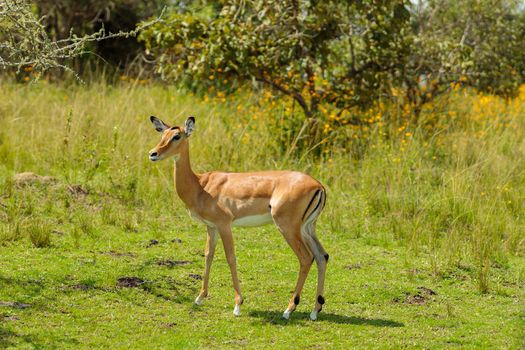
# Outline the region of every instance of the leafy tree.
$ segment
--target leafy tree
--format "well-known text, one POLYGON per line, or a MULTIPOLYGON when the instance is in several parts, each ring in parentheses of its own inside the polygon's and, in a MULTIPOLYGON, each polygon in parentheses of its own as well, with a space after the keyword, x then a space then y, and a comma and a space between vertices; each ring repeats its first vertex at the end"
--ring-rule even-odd
POLYGON ((418 112, 423 104, 440 94, 460 84, 474 87, 479 90, 506 96, 512 95, 524 80, 525 74, 525 28, 519 2, 511 0, 468 0, 462 1, 440 0, 432 0, 420 3, 414 9, 412 23, 415 36, 414 46, 411 51, 410 73, 405 76, 405 85, 407 89, 407 96, 418 112))
MULTIPOLYGON (((516 0, 468 0, 464 1, 436 0, 413 2, 397 0, 321 1, 293 0, 229 0, 223 1, 192 2, 188 2, 165 20, 142 32, 140 37, 146 44, 146 49, 158 59, 158 70, 165 79, 181 82, 196 90, 213 87, 230 93, 250 81, 292 97, 302 108, 306 116, 316 120, 320 104, 330 105, 340 113, 353 107, 367 108, 383 97, 392 98, 394 89, 410 105, 417 116, 425 103, 454 86, 462 84, 503 95, 511 95, 524 80, 525 57, 522 49, 525 43, 523 12, 516 0)), ((346 122, 357 124, 363 122, 353 113, 348 113, 346 122)))
MULTIPOLYGON (((227 1, 206 2, 204 7, 191 6, 170 16, 165 20, 143 31, 138 39, 145 41, 147 51, 158 59, 158 71, 166 79, 181 82, 194 89, 207 89, 211 87, 231 93, 246 83, 254 82, 260 86, 277 91, 294 99, 311 121, 316 121, 320 104, 329 104, 341 112, 353 107, 368 107, 401 78, 410 42, 408 34, 410 17, 405 0, 320 1, 294 0, 231 0, 227 1)), ((348 119, 349 123, 360 123, 360 119, 348 119)))

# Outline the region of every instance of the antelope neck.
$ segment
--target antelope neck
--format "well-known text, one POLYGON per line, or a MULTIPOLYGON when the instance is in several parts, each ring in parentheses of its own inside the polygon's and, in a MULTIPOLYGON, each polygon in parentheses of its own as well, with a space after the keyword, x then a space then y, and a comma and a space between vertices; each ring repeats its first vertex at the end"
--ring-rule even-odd
POLYGON ((198 180, 198 177, 191 168, 189 156, 189 144, 186 142, 181 151, 179 154, 179 158, 175 161, 174 169, 175 187, 179 196, 188 208, 193 207, 197 201, 198 195, 203 189, 198 180))

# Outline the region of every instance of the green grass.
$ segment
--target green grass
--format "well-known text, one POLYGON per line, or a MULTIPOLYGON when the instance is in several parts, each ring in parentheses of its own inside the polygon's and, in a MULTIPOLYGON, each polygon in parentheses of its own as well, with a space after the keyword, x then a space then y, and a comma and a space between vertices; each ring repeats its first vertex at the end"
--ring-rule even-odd
MULTIPOLYGON (((223 103, 202 101, 190 95, 158 86, 108 86, 99 84, 83 87, 38 84, 29 86, 0 83, 0 251, 0 348, 236 348, 343 348, 360 347, 383 348, 525 348, 525 156, 525 101, 512 110, 502 110, 500 120, 477 121, 470 111, 478 96, 452 96, 446 108, 457 112, 460 117, 431 133, 421 125, 408 127, 413 136, 392 137, 397 128, 371 130, 363 156, 358 161, 342 143, 333 142, 320 159, 289 151, 291 143, 278 108, 269 116, 264 101, 254 120, 249 112, 253 99, 241 96, 223 103), (205 228, 190 219, 174 192, 170 161, 152 164, 147 159, 147 152, 159 139, 148 120, 150 114, 180 123, 190 114, 197 117, 197 128, 191 140, 192 162, 196 171, 272 169, 291 168, 311 173, 328 187, 328 205, 319 222, 319 237, 330 256, 326 285, 326 304, 317 322, 307 320, 315 298, 315 267, 311 271, 298 308, 289 322, 281 319, 299 272, 297 260, 274 226, 235 230, 238 269, 245 301, 240 318, 233 317, 233 291, 227 264, 220 244, 211 273, 210 297, 201 308, 192 304, 198 292, 204 265, 205 228), (55 182, 18 185, 12 178, 24 170, 55 177, 55 182), (134 289, 116 286, 121 277, 136 277, 144 281, 134 289), (190 262, 170 267, 166 260, 190 262)), ((351 129, 340 129, 335 138, 353 135, 351 129)))

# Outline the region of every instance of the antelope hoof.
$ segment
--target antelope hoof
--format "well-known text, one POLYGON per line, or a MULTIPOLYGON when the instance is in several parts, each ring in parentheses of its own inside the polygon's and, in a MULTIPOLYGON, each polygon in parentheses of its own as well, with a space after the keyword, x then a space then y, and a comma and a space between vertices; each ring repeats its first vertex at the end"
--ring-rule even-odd
POLYGON ((236 316, 240 316, 241 315, 240 306, 241 305, 235 305, 234 308, 233 314, 236 316))
POLYGON ((310 320, 314 321, 317 320, 318 312, 319 311, 313 310, 310 315, 310 320))
POLYGON ((203 301, 204 298, 199 295, 195 300, 195 302, 194 300, 195 305, 200 306, 202 305, 203 301))
POLYGON ((287 320, 289 320, 290 316, 292 312, 293 311, 289 311, 288 309, 283 313, 282 317, 287 320))

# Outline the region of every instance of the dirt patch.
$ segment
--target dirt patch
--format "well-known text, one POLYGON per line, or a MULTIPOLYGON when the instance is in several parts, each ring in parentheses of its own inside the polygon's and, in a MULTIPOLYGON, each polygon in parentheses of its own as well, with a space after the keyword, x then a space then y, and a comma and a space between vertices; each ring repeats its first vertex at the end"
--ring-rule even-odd
POLYGON ((85 291, 89 290, 94 289, 94 286, 85 284, 76 284, 69 287, 72 289, 85 291))
POLYGON ((159 243, 159 241, 155 239, 151 239, 147 245, 147 249, 148 248, 152 246, 160 244, 159 243))
POLYGON ((79 184, 71 184, 66 186, 71 195, 76 196, 84 196, 88 195, 89 192, 79 184))
POLYGON ((431 297, 438 294, 430 288, 422 287, 417 287, 418 292, 414 293, 404 292, 405 296, 396 298, 392 301, 397 302, 403 302, 404 304, 415 305, 421 305, 425 304, 434 298, 431 297))
POLYGON ((111 251, 107 252, 102 252, 102 254, 109 255, 113 257, 136 257, 136 255, 137 254, 128 252, 129 253, 122 252, 111 251))
POLYGON ((177 266, 181 266, 188 265, 192 263, 191 261, 186 261, 182 260, 180 261, 176 261, 167 259, 165 260, 161 260, 157 262, 157 265, 162 266, 173 267, 177 266))
POLYGON ((406 274, 413 277, 414 276, 420 275, 424 273, 424 271, 416 268, 411 268, 406 271, 406 274))
POLYGON ((246 346, 249 342, 249 340, 244 338, 240 338, 242 339, 235 339, 224 341, 224 344, 232 344, 237 345, 242 347, 246 346))
POLYGON ((23 309, 31 307, 31 306, 32 305, 19 302, 5 301, 0 301, 0 307, 10 307, 19 309, 23 309))
POLYGON ((20 319, 18 316, 14 315, 9 316, 5 315, 3 319, 6 321, 16 321, 20 319))
POLYGON ((426 303, 427 301, 427 299, 422 295, 418 293, 414 294, 406 293, 406 296, 404 302, 406 304, 412 304, 421 305, 426 303))
POLYGON ((354 264, 347 265, 343 268, 350 270, 357 269, 361 269, 361 267, 362 267, 360 263, 356 263, 354 264))
POLYGON ((135 288, 139 287, 145 283, 145 281, 137 277, 120 277, 122 278, 118 278, 116 286, 120 288, 135 288))
POLYGON ((191 278, 198 280, 202 280, 202 276, 198 274, 189 274, 188 276, 191 278))
POLYGON ((430 288, 422 287, 417 287, 420 293, 428 295, 437 295, 437 293, 431 289, 430 288))
POLYGON ((13 180, 17 186, 25 186, 39 183, 40 184, 52 184, 57 182, 56 178, 49 176, 41 176, 32 172, 22 172, 14 175, 13 180))
POLYGON ((163 322, 162 327, 167 328, 173 328, 178 325, 176 324, 178 323, 164 323, 163 322))

